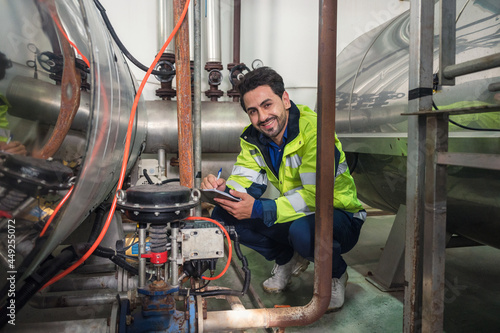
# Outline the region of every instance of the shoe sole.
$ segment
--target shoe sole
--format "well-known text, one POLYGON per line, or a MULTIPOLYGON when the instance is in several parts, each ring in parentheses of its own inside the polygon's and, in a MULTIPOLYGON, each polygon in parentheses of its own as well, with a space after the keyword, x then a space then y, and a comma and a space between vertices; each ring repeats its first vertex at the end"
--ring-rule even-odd
POLYGON ((336 312, 342 309, 343 308, 343 304, 341 307, 330 309, 328 309, 324 312, 327 313, 331 313, 336 312))
POLYGON ((271 294, 277 294, 282 292, 288 288, 292 283, 292 281, 289 281, 285 287, 286 288, 280 289, 272 289, 266 288, 262 283, 262 287, 265 292, 271 294))

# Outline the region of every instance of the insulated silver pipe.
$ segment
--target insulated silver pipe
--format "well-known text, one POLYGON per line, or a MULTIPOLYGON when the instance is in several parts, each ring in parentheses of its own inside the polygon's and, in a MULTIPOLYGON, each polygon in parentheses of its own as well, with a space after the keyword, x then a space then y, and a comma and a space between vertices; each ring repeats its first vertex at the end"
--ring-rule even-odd
POLYGON ((221 62, 221 52, 220 17, 220 0, 207 0, 206 5, 206 20, 207 42, 207 62, 221 62))
MULTIPOLYGON (((43 124, 55 125, 60 112, 61 88, 51 83, 24 76, 18 76, 13 78, 7 90, 6 94, 9 101, 12 106, 9 110, 9 114, 16 117, 39 122, 43 124)), ((72 130, 83 131, 87 130, 90 105, 90 97, 89 92, 81 91, 80 106, 71 125, 72 130)))
MULTIPOLYGON (((248 117, 242 110, 238 103, 232 102, 201 102, 201 115, 196 119, 196 123, 200 122, 201 132, 201 151, 205 153, 239 153, 240 149, 239 138, 244 128, 250 124, 248 117)), ((156 153, 158 149, 163 148, 168 153, 174 153, 178 152, 178 138, 177 121, 176 102, 172 101, 161 101, 146 101, 148 120, 145 153, 156 153)))
MULTIPOLYGON (((173 20, 173 0, 158 0, 157 6, 158 18, 157 46, 157 52, 159 52, 168 38, 170 34, 173 30, 174 25, 173 20)), ((171 43, 166 47, 165 53, 174 53, 175 47, 175 43, 171 43)))
POLYGON ((122 299, 129 298, 129 292, 122 292, 110 291, 108 292, 100 292, 88 295, 76 295, 56 293, 52 293, 42 294, 38 293, 33 296, 30 301, 29 304, 33 307, 41 309, 64 307, 71 307, 113 303, 117 298, 118 293, 122 299))
POLYGON ((48 292, 55 292, 83 290, 110 289, 117 290, 118 284, 115 271, 111 273, 97 276, 84 275, 80 276, 70 276, 57 282, 53 284, 48 287, 48 292))
MULTIPOLYGON (((240 153, 239 139, 242 131, 250 122, 247 115, 242 110, 238 102, 219 102, 201 101, 201 86, 200 81, 195 79, 194 119, 195 138, 194 142, 195 158, 197 154, 201 165, 201 153, 195 153, 198 149, 205 153, 240 153), (196 89, 197 81, 200 86, 196 89), (197 147, 200 141, 202 146, 197 147)), ((59 114, 60 87, 40 80, 22 76, 18 76, 12 80, 7 92, 7 97, 13 107, 9 109, 9 114, 16 117, 49 125, 55 125, 59 114), (38 110, 32 113, 31 110, 38 110)), ((144 153, 158 153, 158 149, 164 149, 166 154, 178 152, 177 105, 175 101, 167 101, 156 100, 146 101, 147 125, 147 137, 144 153)), ((80 107, 70 129, 77 131, 84 131, 88 125, 90 97, 88 93, 82 91, 80 107)), ((199 72, 198 77, 201 77, 201 60, 197 63, 199 72)), ((197 44, 201 48, 201 36, 197 44)), ((200 170, 199 166, 194 170, 200 170)))

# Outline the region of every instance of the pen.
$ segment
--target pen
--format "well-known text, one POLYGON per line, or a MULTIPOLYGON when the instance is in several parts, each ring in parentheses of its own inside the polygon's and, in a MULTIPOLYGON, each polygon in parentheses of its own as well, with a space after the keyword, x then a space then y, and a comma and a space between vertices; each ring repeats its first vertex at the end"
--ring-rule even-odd
POLYGON ((222 172, 222 168, 220 168, 219 172, 218 170, 217 179, 216 177, 217 181, 220 177, 222 172))
POLYGON ((13 137, 13 136, 14 135, 10 134, 7 141, 6 142, 8 145, 10 143, 13 137))

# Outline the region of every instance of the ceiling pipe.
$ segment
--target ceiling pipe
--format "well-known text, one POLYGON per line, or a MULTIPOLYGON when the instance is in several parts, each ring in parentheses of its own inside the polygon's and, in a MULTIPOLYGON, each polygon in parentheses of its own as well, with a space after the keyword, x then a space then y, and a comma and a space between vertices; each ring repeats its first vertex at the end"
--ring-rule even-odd
POLYGON ((320 4, 319 36, 318 95, 318 135, 316 185, 316 209, 314 287, 313 296, 311 300, 307 305, 299 307, 264 309, 254 309, 234 311, 216 311, 207 313, 207 318, 203 323, 204 332, 248 328, 302 326, 307 325, 319 319, 324 313, 329 305, 331 286, 333 227, 333 196, 334 174, 331 169, 330 163, 334 158, 333 148, 334 144, 336 68, 337 0, 322 0, 320 4))
MULTIPOLYGON (((186 17, 180 27, 175 39, 176 73, 177 99, 177 115, 179 142, 179 171, 180 185, 192 188, 194 184, 193 163, 193 141, 192 118, 191 93, 191 78, 190 63, 189 40, 189 23, 186 17)), ((185 6, 187 0, 174 0, 174 21, 178 22, 185 6)))
POLYGON ((205 65, 205 69, 209 72, 208 76, 209 90, 205 91, 205 95, 210 98, 211 101, 216 101, 223 96, 223 92, 219 88, 223 78, 221 71, 223 68, 221 61, 221 42, 220 19, 220 0, 206 0, 206 25, 207 47, 207 62, 205 65))
MULTIPOLYGON (((157 5, 158 24, 157 39, 157 52, 159 52, 168 38, 174 27, 173 14, 173 0, 158 0, 157 5)), ((173 54, 175 49, 175 43, 170 43, 165 50, 164 53, 169 53, 173 54)))
MULTIPOLYGON (((227 65, 227 68, 230 72, 230 77, 233 73, 232 69, 236 66, 239 65, 245 65, 240 63, 240 55, 241 29, 241 0, 234 0, 234 9, 233 16, 234 20, 233 27, 233 62, 227 65)), ((239 102, 240 95, 234 85, 235 78, 231 76, 232 82, 232 88, 227 92, 227 96, 232 97, 233 102, 239 102)), ((239 71, 234 71, 236 75, 243 70, 239 71)))
MULTIPOLYGON (((157 5, 157 19, 158 23, 157 32, 157 50, 156 54, 161 50, 165 42, 174 28, 173 0, 158 0, 157 5)), ((170 71, 175 70, 175 54, 174 56, 175 48, 175 43, 170 42, 165 50, 156 67, 157 70, 165 70, 170 71)), ((165 78, 160 80, 157 76, 160 81, 162 87, 156 90, 156 95, 164 100, 170 100, 176 96, 176 92, 172 87, 172 78, 165 78)))

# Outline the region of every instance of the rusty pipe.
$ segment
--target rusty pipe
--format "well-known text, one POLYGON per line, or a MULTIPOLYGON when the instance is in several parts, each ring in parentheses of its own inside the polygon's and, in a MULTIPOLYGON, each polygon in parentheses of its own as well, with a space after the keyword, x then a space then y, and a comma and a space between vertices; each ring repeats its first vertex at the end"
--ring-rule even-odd
POLYGON ((37 158, 47 159, 53 155, 59 149, 67 134, 71 126, 80 105, 80 83, 81 79, 80 74, 75 67, 75 57, 74 52, 69 42, 64 35, 66 35, 60 22, 55 5, 53 0, 42 1, 47 6, 52 18, 60 30, 56 29, 57 34, 62 48, 64 60, 63 73, 61 87, 61 98, 60 113, 53 131, 50 137, 41 150, 35 150, 32 155, 37 158))
MULTIPOLYGON (((190 61, 188 20, 186 16, 175 38, 176 77, 177 91, 177 117, 179 141, 179 175, 181 185, 193 188, 194 183, 193 166, 193 141, 192 118, 191 95, 191 82, 190 61)), ((187 0, 174 0, 174 21, 178 22, 184 8, 187 0)))
POLYGON ((313 297, 307 305, 299 307, 264 309, 255 309, 236 311, 226 311, 208 312, 207 318, 203 323, 204 331, 218 331, 222 330, 267 327, 282 327, 307 325, 319 319, 327 309, 330 299, 332 260, 333 224, 333 195, 334 175, 329 167, 330 161, 334 159, 334 151, 330 148, 334 146, 335 110, 336 62, 337 0, 320 0, 318 83, 318 135, 316 185, 316 212, 314 286, 313 297))

